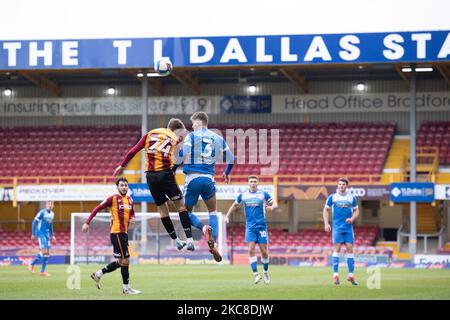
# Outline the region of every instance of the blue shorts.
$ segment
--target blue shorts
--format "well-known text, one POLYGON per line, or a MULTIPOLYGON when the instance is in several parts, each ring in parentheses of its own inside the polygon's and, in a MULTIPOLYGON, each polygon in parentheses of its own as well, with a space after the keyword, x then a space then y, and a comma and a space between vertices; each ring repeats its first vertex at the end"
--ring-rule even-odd
POLYGON ((214 181, 209 178, 205 177, 198 177, 189 182, 189 184, 185 187, 184 191, 185 201, 185 205, 189 207, 194 207, 197 203, 200 195, 204 201, 209 199, 215 195, 216 189, 214 181))
POLYGON ((37 237, 39 244, 39 248, 42 250, 47 250, 51 248, 50 237, 47 235, 37 235, 37 237))
POLYGON ((348 243, 353 244, 354 242, 354 236, 353 231, 347 231, 345 232, 333 232, 332 239, 333 237, 333 244, 342 243, 348 243))
POLYGON ((267 244, 268 242, 268 233, 267 228, 262 228, 260 229, 246 229, 245 237, 247 243, 252 242, 258 243, 261 244, 267 244))

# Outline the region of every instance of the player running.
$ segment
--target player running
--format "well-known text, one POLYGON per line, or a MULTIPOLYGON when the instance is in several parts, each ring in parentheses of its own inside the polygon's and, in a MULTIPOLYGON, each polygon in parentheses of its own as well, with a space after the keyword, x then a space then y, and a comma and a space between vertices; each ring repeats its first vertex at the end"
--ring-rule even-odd
POLYGON ((115 271, 120 266, 123 283, 123 293, 133 295, 142 293, 132 288, 129 284, 129 261, 128 238, 128 229, 129 223, 135 224, 135 216, 132 198, 127 195, 128 189, 128 182, 126 178, 120 177, 116 182, 118 193, 109 197, 94 209, 82 227, 82 232, 89 232, 89 224, 99 211, 108 207, 111 214, 110 239, 113 246, 113 255, 117 260, 109 264, 96 272, 91 274, 91 278, 95 281, 98 289, 101 289, 100 280, 103 275, 115 271))
POLYGON ((356 196, 350 194, 347 190, 349 182, 347 178, 339 178, 337 188, 337 193, 331 194, 327 200, 323 211, 324 227, 326 232, 330 232, 332 229, 332 236, 334 248, 333 257, 333 283, 336 285, 340 285, 338 272, 339 262, 339 258, 342 245, 345 245, 347 254, 346 254, 348 269, 349 273, 347 279, 352 285, 358 285, 353 273, 354 271, 354 261, 353 246, 354 240, 353 223, 359 215, 358 202, 356 196), (328 220, 329 209, 332 208, 333 227, 331 227, 328 220))
POLYGON ((185 186, 184 190, 186 207, 189 213, 190 220, 191 224, 203 232, 208 242, 209 250, 217 262, 221 262, 222 258, 215 246, 215 242, 218 234, 218 225, 216 213, 216 192, 214 176, 215 172, 215 164, 219 156, 226 156, 227 167, 222 175, 227 183, 231 181, 229 175, 234 163, 234 157, 226 142, 222 137, 211 131, 207 128, 208 122, 208 115, 204 112, 196 112, 191 116, 192 126, 194 131, 189 133, 185 138, 183 147, 179 154, 179 159, 185 159, 183 169, 185 176, 185 186), (192 211, 201 196, 207 207, 209 214, 209 225, 204 225, 192 211))
POLYGON ((45 272, 50 253, 51 244, 50 237, 55 241, 56 241, 52 224, 54 219, 55 214, 52 210, 54 206, 54 202, 49 199, 46 203, 46 209, 43 209, 38 212, 32 224, 32 233, 31 238, 33 239, 38 238, 40 252, 36 255, 33 261, 28 265, 28 269, 31 273, 35 273, 34 265, 42 259, 42 263, 40 273, 41 276, 51 276, 50 273, 45 272))
POLYGON ((254 277, 254 283, 256 284, 260 282, 261 278, 257 270, 257 258, 255 254, 255 246, 257 242, 262 256, 261 261, 263 264, 263 277, 265 285, 270 283, 270 278, 268 272, 269 263, 268 248, 268 233, 266 221, 266 210, 273 211, 278 207, 276 203, 268 193, 258 189, 258 177, 253 175, 248 177, 249 190, 239 195, 236 200, 229 209, 225 217, 225 222, 229 224, 229 217, 234 211, 238 205, 243 204, 246 218, 246 231, 245 236, 249 251, 249 261, 254 277))
POLYGON ((169 120, 167 128, 160 128, 152 130, 145 134, 133 148, 129 151, 119 167, 114 171, 114 176, 120 175, 127 164, 140 150, 145 149, 146 159, 146 176, 148 186, 160 213, 162 223, 171 238, 176 241, 176 245, 179 251, 187 244, 187 250, 194 251, 195 249, 193 242, 190 219, 183 201, 183 196, 176 182, 174 172, 171 170, 174 165, 173 155, 175 147, 178 143, 179 139, 176 133, 180 133, 186 130, 184 125, 181 120, 173 118, 169 120), (169 208, 167 202, 169 199, 173 201, 178 211, 181 223, 187 239, 187 243, 181 240, 177 235, 171 219, 169 215, 169 208))

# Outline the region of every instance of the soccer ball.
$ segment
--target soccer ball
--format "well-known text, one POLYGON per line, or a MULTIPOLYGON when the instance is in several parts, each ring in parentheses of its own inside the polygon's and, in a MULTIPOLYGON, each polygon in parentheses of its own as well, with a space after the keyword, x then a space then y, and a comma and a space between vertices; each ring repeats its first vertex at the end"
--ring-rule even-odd
POLYGON ((173 68, 172 62, 167 58, 162 58, 155 62, 155 71, 161 76, 168 76, 171 72, 173 68))

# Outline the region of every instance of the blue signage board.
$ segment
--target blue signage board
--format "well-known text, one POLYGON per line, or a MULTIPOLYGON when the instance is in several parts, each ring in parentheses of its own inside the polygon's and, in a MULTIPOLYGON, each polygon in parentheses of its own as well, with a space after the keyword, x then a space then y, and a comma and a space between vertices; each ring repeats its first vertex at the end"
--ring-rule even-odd
POLYGON ((392 183, 390 186, 390 200, 394 202, 432 202, 435 200, 434 193, 434 183, 418 183, 392 183))
POLYGON ((272 113, 272 98, 269 94, 264 96, 223 96, 220 101, 220 105, 221 113, 272 113))
POLYGON ((129 184, 129 188, 131 195, 131 196, 134 202, 145 202, 154 203, 154 200, 151 194, 147 184, 143 183, 131 183, 129 184))
POLYGON ((382 63, 450 61, 450 30, 442 31, 431 31, 375 33, 329 34, 231 36, 203 37, 155 38, 103 39, 7 40, 0 40, 0 70, 53 69, 114 68, 152 68, 155 60, 161 57, 170 58, 175 67, 275 65, 336 64, 349 63, 382 63))

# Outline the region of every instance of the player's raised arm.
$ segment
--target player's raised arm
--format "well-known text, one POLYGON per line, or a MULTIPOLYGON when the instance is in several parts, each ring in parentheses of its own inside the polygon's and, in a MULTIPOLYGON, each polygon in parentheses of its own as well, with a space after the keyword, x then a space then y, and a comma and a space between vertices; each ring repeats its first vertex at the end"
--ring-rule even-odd
POLYGON ((121 163, 115 170, 113 174, 114 177, 121 175, 124 169, 128 163, 138 152, 144 148, 145 148, 146 138, 147 140, 147 134, 145 134, 138 142, 137 144, 130 149, 121 163))
POLYGON ((113 195, 102 202, 96 207, 95 207, 86 221, 83 225, 82 228, 82 232, 88 232, 89 228, 89 225, 92 220, 97 214, 100 211, 112 205, 112 201, 113 195))

